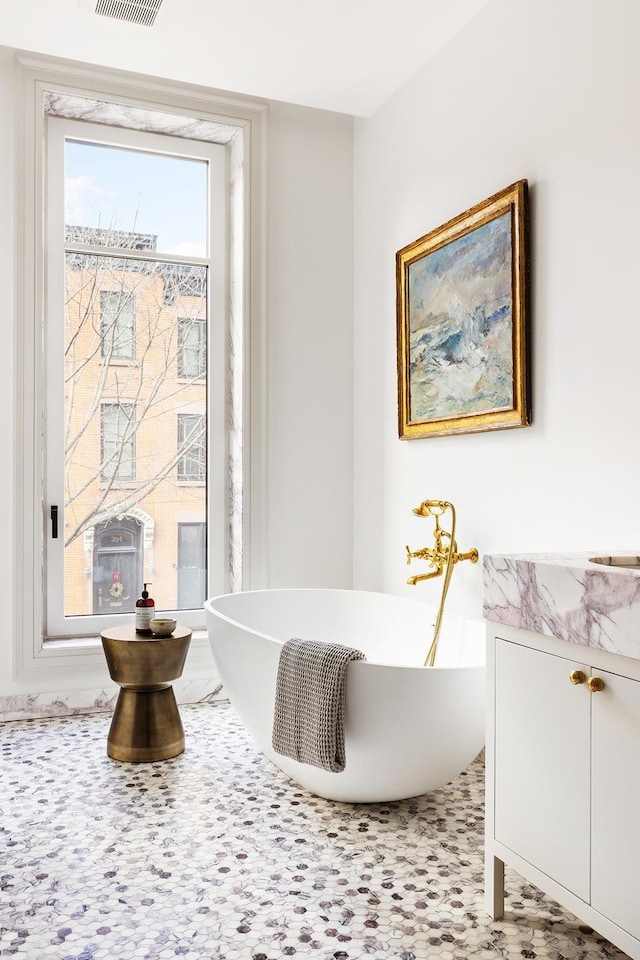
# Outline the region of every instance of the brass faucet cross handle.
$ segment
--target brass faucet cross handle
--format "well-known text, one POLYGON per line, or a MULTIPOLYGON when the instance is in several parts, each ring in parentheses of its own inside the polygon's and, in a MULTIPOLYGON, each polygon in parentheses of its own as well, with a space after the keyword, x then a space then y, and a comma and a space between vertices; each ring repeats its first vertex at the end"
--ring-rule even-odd
POLYGON ((407 558, 407 565, 411 564, 413 558, 423 560, 428 560, 434 571, 417 577, 411 577, 407 582, 413 585, 420 580, 424 580, 436 577, 442 574, 446 557, 446 553, 443 557, 442 553, 430 548, 425 547, 412 552, 408 546, 406 546, 407 558))

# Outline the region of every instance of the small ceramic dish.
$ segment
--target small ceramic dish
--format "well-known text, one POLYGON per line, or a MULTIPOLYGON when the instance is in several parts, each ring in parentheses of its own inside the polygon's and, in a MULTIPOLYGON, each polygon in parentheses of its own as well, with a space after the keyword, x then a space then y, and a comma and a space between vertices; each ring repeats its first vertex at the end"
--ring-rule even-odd
POLYGON ((150 621, 150 628, 153 634, 157 636, 170 636, 176 628, 177 621, 175 619, 165 618, 155 618, 150 621))

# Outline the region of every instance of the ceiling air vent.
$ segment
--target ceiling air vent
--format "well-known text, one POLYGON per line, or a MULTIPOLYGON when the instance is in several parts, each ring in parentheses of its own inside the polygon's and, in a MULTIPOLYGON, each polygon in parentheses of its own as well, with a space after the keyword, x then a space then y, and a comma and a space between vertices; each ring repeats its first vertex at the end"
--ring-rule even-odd
POLYGON ((95 13, 108 17, 144 26, 152 26, 163 0, 96 0, 95 13))

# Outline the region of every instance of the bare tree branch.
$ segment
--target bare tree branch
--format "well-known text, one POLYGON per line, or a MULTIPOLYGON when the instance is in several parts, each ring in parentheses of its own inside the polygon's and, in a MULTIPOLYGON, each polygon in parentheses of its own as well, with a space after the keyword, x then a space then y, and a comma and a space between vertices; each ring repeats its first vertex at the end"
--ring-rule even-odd
MULTIPOLYGON (((192 385, 204 386, 200 367, 191 376, 184 376, 184 361, 180 377, 171 371, 179 369, 181 345, 176 301, 190 303, 199 323, 205 291, 205 272, 201 267, 181 271, 174 266, 91 255, 71 254, 67 260, 66 333, 65 354, 65 445, 66 483, 65 518, 68 524, 65 543, 69 545, 89 528, 122 515, 144 499, 175 471, 181 459, 194 449, 202 459, 205 447, 203 430, 191 429, 182 442, 163 446, 164 454, 156 447, 148 462, 143 461, 139 439, 153 420, 172 417, 175 423, 181 396, 190 405, 194 403, 192 385), (106 456, 102 412, 106 404, 119 407, 123 416, 116 416, 115 424, 127 423, 117 436, 109 438, 114 449, 106 456), (135 356, 124 357, 130 320, 134 325, 135 356), (121 476, 135 449, 132 480, 121 476), (116 303, 114 312, 107 316, 106 305, 116 303)), ((107 231, 109 246, 123 245, 117 231, 107 231)))

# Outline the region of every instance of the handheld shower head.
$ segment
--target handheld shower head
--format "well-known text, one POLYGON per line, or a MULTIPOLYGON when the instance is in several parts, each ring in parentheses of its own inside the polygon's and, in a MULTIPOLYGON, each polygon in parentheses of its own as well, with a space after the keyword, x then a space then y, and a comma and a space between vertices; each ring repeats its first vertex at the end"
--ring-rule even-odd
POLYGON ((425 500, 417 507, 412 510, 414 514, 421 517, 440 516, 449 508, 453 511, 453 505, 446 501, 434 500, 425 500))

